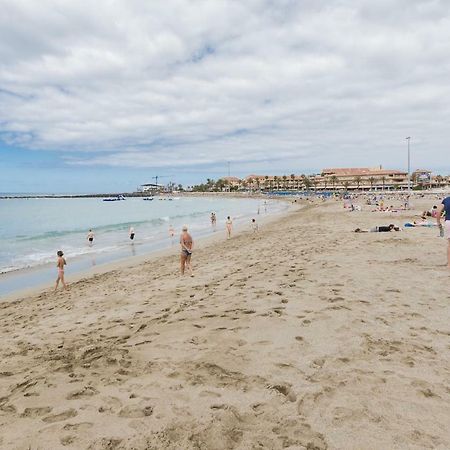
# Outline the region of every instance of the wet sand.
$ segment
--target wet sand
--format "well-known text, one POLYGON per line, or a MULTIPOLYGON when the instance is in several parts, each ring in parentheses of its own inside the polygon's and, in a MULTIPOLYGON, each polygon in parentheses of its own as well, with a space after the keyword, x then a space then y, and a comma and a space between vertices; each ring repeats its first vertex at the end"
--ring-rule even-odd
POLYGON ((277 220, 261 227, 260 233, 242 232, 230 240, 220 239, 199 246, 193 257, 195 278, 178 276, 178 254, 165 254, 134 267, 122 267, 72 283, 68 292, 45 292, 0 304, 1 367, 0 372, 0 448, 5 449, 282 449, 399 449, 450 448, 450 309, 449 272, 445 267, 445 242, 435 229, 410 229, 400 233, 352 233, 353 228, 406 222, 410 213, 393 214, 343 211, 342 204, 332 201, 292 211, 277 220))

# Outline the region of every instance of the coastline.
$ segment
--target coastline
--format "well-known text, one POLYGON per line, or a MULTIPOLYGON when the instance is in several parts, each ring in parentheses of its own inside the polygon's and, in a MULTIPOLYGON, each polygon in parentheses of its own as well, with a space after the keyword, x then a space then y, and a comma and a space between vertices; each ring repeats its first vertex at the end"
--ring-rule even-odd
POLYGON ((421 203, 414 212, 387 213, 343 211, 342 202, 309 203, 263 225, 259 233, 239 232, 229 241, 219 236, 195 249, 194 261, 195 278, 179 277, 177 255, 170 254, 82 279, 67 292, 45 292, 0 304, 3 369, 0 378, 0 446, 5 449, 22 448, 165 449, 294 448, 399 449, 446 448, 450 447, 448 374, 450 369, 449 328, 450 298, 446 290, 450 275, 443 266, 446 248, 434 229, 410 229, 402 232, 354 234, 353 230, 391 222, 402 223, 423 208, 421 203))
MULTIPOLYGON (((170 247, 165 247, 161 249, 150 250, 140 255, 123 257, 111 260, 86 269, 79 270, 74 273, 69 275, 66 280, 69 284, 76 283, 87 278, 123 268, 129 268, 136 267, 148 261, 162 257, 174 255, 179 253, 178 236, 176 236, 175 243, 170 247)), ((33 296, 46 290, 52 289, 54 285, 54 276, 51 280, 36 284, 35 286, 0 295, 0 303, 17 300, 24 297, 33 296)), ((214 242, 219 241, 225 236, 225 229, 214 232, 213 231, 194 239, 201 246, 207 246, 214 242)), ((259 216, 258 224, 263 225, 278 219, 291 211, 296 205, 292 203, 284 210, 259 216)), ((249 225, 239 224, 234 226, 234 233, 239 234, 249 229, 249 225)), ((21 269, 19 272, 26 274, 41 270, 42 268, 38 266, 33 268, 21 269)), ((4 278, 13 277, 17 274, 14 272, 0 274, 4 278)), ((288 202, 288 199, 276 199, 279 201, 288 202)), ((53 270, 53 263, 51 267, 53 270)))

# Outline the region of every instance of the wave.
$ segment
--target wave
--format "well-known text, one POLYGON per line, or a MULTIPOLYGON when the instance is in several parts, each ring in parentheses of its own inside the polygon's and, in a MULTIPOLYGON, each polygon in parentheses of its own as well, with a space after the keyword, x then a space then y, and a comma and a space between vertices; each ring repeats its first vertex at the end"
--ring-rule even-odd
MULTIPOLYGON (((169 221, 184 218, 196 218, 209 212, 207 211, 203 212, 200 212, 170 216, 165 216, 153 219, 122 222, 118 223, 92 227, 93 230, 97 233, 104 233, 116 231, 126 231, 131 227, 137 227, 141 225, 148 225, 157 226, 167 224, 169 221)), ((14 236, 17 241, 24 242, 55 238, 79 234, 86 234, 88 230, 85 228, 76 228, 78 229, 65 230, 61 231, 53 230, 31 236, 18 235, 14 236)))

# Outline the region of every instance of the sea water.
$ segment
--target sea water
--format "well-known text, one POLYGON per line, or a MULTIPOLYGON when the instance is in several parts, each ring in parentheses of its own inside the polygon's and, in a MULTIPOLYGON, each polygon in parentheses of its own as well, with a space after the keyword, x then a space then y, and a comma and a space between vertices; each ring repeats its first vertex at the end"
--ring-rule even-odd
POLYGON ((254 217, 279 211, 286 207, 284 203, 270 200, 203 197, 154 197, 154 201, 146 201, 141 198, 128 198, 122 201, 105 202, 98 198, 20 198, 0 200, 0 295, 22 288, 31 287, 51 278, 50 273, 56 260, 56 252, 62 249, 68 262, 66 273, 70 274, 100 264, 169 247, 177 243, 182 226, 187 225, 194 238, 206 235, 213 232, 210 221, 210 213, 215 211, 217 218, 217 231, 224 233, 226 216, 231 216, 236 224, 248 222, 254 217), (91 228, 96 236, 91 247, 86 237, 91 228), (134 228, 136 234, 133 243, 129 238, 129 227, 134 228), (169 227, 175 229, 175 238, 169 236, 169 227))

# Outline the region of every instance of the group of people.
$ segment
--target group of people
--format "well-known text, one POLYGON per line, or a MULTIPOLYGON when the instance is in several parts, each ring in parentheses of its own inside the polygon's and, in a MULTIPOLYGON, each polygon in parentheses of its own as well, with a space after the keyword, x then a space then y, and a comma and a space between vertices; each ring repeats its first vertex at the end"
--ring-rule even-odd
MULTIPOLYGON (((181 269, 181 273, 183 276, 187 270, 193 277, 193 272, 191 262, 194 241, 188 231, 188 227, 184 224, 179 242, 181 247, 180 263, 181 269)), ((55 292, 61 282, 65 290, 68 288, 64 278, 64 269, 67 263, 63 253, 60 249, 57 253, 57 268, 58 274, 55 286, 55 292)), ((227 240, 231 238, 233 227, 233 220, 228 215, 225 223, 227 240)), ((92 229, 90 228, 86 237, 89 246, 93 246, 95 235, 92 229)), ((210 217, 211 223, 215 232, 217 221, 216 213, 212 212, 210 217)), ((251 222, 251 228, 254 233, 258 231, 259 229, 256 219, 253 218, 251 222)), ((128 232, 130 240, 133 242, 136 234, 134 228, 130 227, 128 232)), ((169 230, 169 236, 173 239, 175 235, 175 230, 171 224, 169 230)))
MULTIPOLYGON (((445 237, 447 241, 447 266, 450 270, 450 196, 442 200, 441 204, 433 206, 432 209, 423 213, 420 221, 414 221, 404 225, 408 227, 416 227, 424 226, 422 227, 438 226, 440 233, 440 237, 445 237), (428 221, 428 217, 436 218, 436 225, 428 221)), ((373 232, 384 232, 401 231, 401 228, 392 224, 387 225, 377 226, 367 230, 356 228, 354 231, 358 233, 373 232)))

